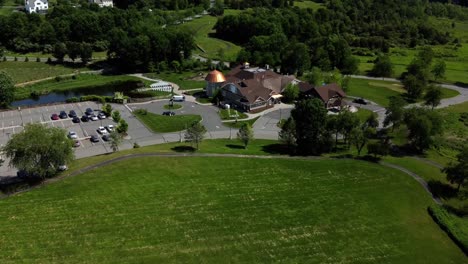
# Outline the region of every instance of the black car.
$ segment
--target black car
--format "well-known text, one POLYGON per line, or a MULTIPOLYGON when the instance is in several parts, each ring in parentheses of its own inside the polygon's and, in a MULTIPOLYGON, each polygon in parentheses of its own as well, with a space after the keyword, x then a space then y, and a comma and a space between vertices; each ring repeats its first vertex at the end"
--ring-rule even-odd
POLYGON ((91 142, 99 142, 99 137, 96 135, 92 135, 90 139, 91 142))
POLYGON ((368 103, 367 101, 362 98, 356 98, 358 99, 354 99, 353 102, 356 103, 364 105, 367 105, 368 103))
POLYGON ((75 123, 80 123, 80 118, 76 116, 74 118, 73 116, 72 122, 75 123))
POLYGON ((102 136, 102 139, 105 141, 109 141, 110 139, 110 135, 108 134, 106 134, 102 136))
POLYGON ((169 116, 173 116, 176 114, 174 112, 170 111, 166 111, 162 113, 162 115, 169 116))
POLYGON ((64 119, 68 118, 68 116, 66 112, 64 111, 60 111, 59 117, 61 118, 59 119, 64 119))
POLYGON ((87 108, 85 112, 86 115, 93 115, 94 113, 93 109, 89 108, 87 108))
POLYGON ((78 116, 77 115, 75 111, 74 110, 70 110, 69 112, 69 116, 70 118, 74 118, 78 116))
POLYGON ((83 115, 81 118, 81 121, 86 122, 90 121, 89 120, 89 117, 87 115, 83 115))

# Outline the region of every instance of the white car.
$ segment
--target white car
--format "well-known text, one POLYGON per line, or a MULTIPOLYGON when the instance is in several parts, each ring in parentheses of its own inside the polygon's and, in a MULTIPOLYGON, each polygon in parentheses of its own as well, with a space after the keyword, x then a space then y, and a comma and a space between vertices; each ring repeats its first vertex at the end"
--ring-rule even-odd
POLYGON ((97 121, 98 119, 98 117, 97 116, 93 114, 93 115, 90 116, 90 119, 93 121, 97 121))
POLYGON ((59 171, 64 171, 68 169, 68 166, 66 165, 60 165, 58 168, 59 171))
POLYGON ((77 139, 78 137, 77 133, 73 131, 70 131, 68 135, 69 138, 72 139, 77 139))
POLYGON ((109 133, 113 132, 115 128, 114 125, 109 125, 105 127, 109 133))
POLYGON ((103 135, 106 134, 108 134, 107 130, 102 126, 100 126, 99 128, 98 126, 97 132, 103 135))

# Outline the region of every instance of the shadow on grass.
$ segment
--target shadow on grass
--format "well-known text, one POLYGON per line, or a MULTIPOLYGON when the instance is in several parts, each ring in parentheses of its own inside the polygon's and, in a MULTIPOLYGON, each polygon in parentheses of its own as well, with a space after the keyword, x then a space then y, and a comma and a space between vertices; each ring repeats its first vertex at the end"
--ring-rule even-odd
POLYGON ((457 196, 457 189, 447 184, 437 181, 432 180, 428 182, 428 184, 429 188, 434 195, 441 198, 445 199, 452 198, 457 196))
POLYGON ((281 144, 271 144, 263 146, 262 145, 262 150, 265 152, 272 154, 276 154, 287 155, 291 154, 291 152, 289 148, 285 145, 281 144))
POLYGON ((241 145, 228 144, 225 146, 231 149, 245 149, 245 147, 241 145))
POLYGON ((170 149, 176 152, 191 152, 189 153, 195 152, 196 149, 190 146, 176 146, 170 149))
POLYGON ((468 88, 468 84, 463 82, 455 82, 455 85, 458 86, 465 88, 468 88))

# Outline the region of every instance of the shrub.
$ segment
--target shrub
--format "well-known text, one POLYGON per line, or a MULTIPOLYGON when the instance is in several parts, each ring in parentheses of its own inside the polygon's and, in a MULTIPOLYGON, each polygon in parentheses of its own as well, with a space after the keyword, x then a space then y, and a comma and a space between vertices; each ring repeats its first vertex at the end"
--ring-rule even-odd
POLYGON ((66 102, 69 103, 75 103, 80 101, 80 99, 76 97, 73 97, 66 99, 66 102))
POLYGON ((59 76, 56 76, 55 79, 56 82, 59 82, 63 80, 63 77, 59 76))
POLYGON ((29 58, 27 57, 26 56, 24 61, 26 62, 29 62, 29 58))
POLYGON ((3 60, 3 61, 7 61, 7 59, 4 55, 3 60))
POLYGON ((440 228, 444 230, 454 242, 454 243, 458 245, 465 254, 468 254, 468 234, 466 234, 458 227, 453 223, 452 218, 456 216, 450 216, 449 212, 446 209, 439 205, 432 205, 428 207, 428 211, 431 216, 436 223, 440 226, 440 228))
POLYGON ((121 116, 119 111, 118 110, 114 110, 112 113, 112 115, 111 115, 113 120, 118 123, 121 119, 121 116))
POLYGON ((133 148, 140 148, 140 146, 136 141, 133 145, 133 148))
POLYGON ((14 57, 14 60, 15 62, 19 60, 18 59, 17 57, 14 57))
POLYGON ((40 62, 41 61, 39 57, 37 57, 36 60, 36 62, 40 62))
POLYGON ((139 109, 135 110, 135 112, 136 114, 147 115, 148 112, 147 109, 139 109))

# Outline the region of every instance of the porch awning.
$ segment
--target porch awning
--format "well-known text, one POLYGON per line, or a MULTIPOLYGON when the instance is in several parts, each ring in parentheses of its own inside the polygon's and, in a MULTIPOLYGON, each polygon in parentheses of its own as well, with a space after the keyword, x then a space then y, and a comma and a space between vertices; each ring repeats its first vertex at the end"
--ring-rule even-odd
POLYGON ((282 96, 284 95, 278 94, 270 96, 274 99, 278 99, 284 97, 282 96))

